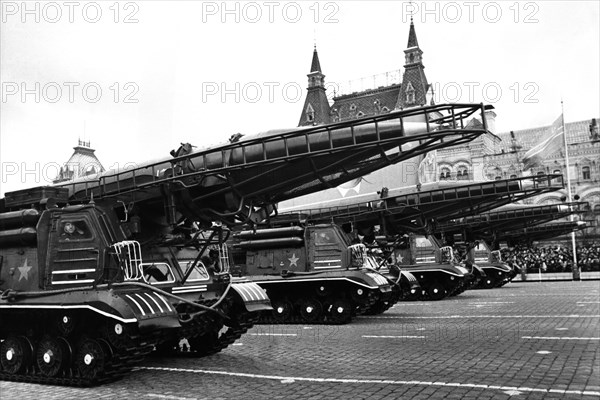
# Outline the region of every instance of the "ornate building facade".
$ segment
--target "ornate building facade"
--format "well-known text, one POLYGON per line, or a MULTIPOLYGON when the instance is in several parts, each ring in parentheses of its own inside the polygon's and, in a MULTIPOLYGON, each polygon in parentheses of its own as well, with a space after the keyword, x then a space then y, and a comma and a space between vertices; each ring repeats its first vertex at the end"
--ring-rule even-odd
MULTIPOLYGON (((485 113, 490 134, 481 136, 468 144, 443 149, 388 167, 342 186, 282 203, 279 209, 323 204, 340 198, 376 192, 385 187, 395 188, 437 181, 454 181, 467 183, 477 181, 512 178, 545 173, 560 173, 566 176, 567 169, 563 153, 548 154, 540 166, 527 170, 523 169, 523 155, 552 127, 548 126, 498 133, 495 128, 496 112, 490 110, 485 113), (431 173, 424 172, 427 167, 431 173)), ((422 51, 418 43, 414 24, 411 19, 402 82, 334 97, 331 104, 327 97, 325 79, 315 46, 308 81, 307 95, 299 120, 299 126, 316 125, 352 119, 389 112, 393 110, 433 104, 432 88, 425 76, 422 51)), ((566 123, 565 128, 569 151, 571 187, 574 200, 589 202, 588 213, 577 218, 595 222, 595 227, 577 233, 581 239, 600 239, 600 136, 598 132, 599 118, 592 118, 588 120, 566 123)), ((565 202, 566 190, 527 199, 526 204, 544 204, 565 202)))

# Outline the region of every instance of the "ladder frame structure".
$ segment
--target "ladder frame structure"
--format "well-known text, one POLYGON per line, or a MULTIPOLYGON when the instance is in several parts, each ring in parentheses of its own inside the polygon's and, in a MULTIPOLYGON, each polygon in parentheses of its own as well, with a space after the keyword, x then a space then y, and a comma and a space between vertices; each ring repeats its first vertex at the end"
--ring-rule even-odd
POLYGON ((77 202, 109 198, 128 204, 160 198, 166 193, 190 192, 181 198, 196 212, 202 212, 204 205, 222 196, 234 194, 234 206, 229 205, 226 210, 212 210, 211 218, 230 217, 244 209, 274 204, 280 201, 336 186, 384 167, 433 150, 466 143, 487 132, 485 117, 486 107, 482 104, 444 104, 399 111, 333 124, 296 129, 243 139, 239 141, 127 169, 106 172, 55 185, 68 188, 70 201, 77 202), (407 134, 404 128, 418 117, 425 120, 423 133, 407 134), (482 124, 470 124, 469 119, 478 114, 482 124), (276 173, 286 174, 287 179, 273 179, 276 173), (389 126, 395 122, 395 131, 391 132, 389 126))
POLYGON ((430 233, 440 230, 440 222, 453 220, 471 215, 476 215, 507 204, 523 200, 530 197, 564 188, 563 175, 549 174, 467 184, 397 195, 392 195, 372 201, 333 207, 305 210, 281 214, 278 225, 290 221, 304 219, 313 223, 324 222, 382 225, 394 231, 408 231, 430 233))
POLYGON ((586 202, 573 202, 561 204, 551 204, 532 206, 513 207, 505 209, 500 209, 474 216, 470 216, 446 222, 437 226, 439 230, 446 233, 459 232, 465 231, 474 236, 490 241, 504 233, 508 234, 513 231, 521 231, 526 230, 561 219, 573 214, 584 214, 589 204, 586 202))
POLYGON ((498 242, 502 241, 513 242, 517 241, 526 243, 548 239, 593 227, 595 226, 595 221, 591 220, 584 221, 569 221, 551 222, 521 229, 512 230, 510 231, 498 232, 496 239, 498 242))

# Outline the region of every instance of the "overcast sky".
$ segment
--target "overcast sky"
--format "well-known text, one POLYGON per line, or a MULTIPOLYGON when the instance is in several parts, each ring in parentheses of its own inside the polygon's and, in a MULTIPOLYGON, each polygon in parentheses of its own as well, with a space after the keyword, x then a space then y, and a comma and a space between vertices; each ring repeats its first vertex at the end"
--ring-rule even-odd
POLYGON ((164 1, 108 2, 23 2, 1 1, 0 43, 2 96, 0 104, 0 196, 6 192, 48 182, 56 175, 57 165, 67 160, 79 138, 89 140, 105 167, 165 157, 181 142, 189 142, 200 147, 225 141, 234 132, 249 134, 272 128, 295 127, 300 116, 315 41, 327 83, 341 91, 353 80, 353 91, 384 84, 371 76, 402 69, 412 11, 428 82, 433 83, 438 103, 453 101, 490 103, 496 107, 498 132, 552 124, 560 112, 563 98, 566 122, 599 117, 600 29, 599 1, 472 2, 372 1, 226 2, 164 1))

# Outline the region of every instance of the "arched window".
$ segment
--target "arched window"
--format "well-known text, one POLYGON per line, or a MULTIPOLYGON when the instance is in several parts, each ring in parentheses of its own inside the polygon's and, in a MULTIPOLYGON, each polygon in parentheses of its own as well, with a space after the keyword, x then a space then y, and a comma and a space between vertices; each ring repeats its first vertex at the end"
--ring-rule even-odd
POLYGON ((469 175, 467 167, 463 166, 462 166, 458 168, 457 177, 458 180, 469 180, 469 175))
POLYGON ((590 180, 591 178, 590 167, 588 166, 584 166, 582 169, 582 174, 583 180, 590 180))
POLYGON ((513 174, 514 175, 510 175, 510 179, 513 179, 517 178, 517 175, 513 174))
POLYGON ((440 176, 440 180, 449 180, 451 175, 450 170, 449 168, 445 167, 441 169, 440 176))

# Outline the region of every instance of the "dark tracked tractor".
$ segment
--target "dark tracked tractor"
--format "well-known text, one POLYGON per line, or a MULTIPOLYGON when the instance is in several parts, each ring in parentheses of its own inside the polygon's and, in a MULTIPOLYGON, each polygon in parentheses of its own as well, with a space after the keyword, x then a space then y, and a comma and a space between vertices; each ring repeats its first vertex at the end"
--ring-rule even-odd
POLYGON ((325 224, 310 226, 292 226, 251 230, 238 232, 230 243, 232 256, 239 274, 246 276, 266 290, 273 304, 273 311, 264 315, 263 321, 279 323, 322 323, 339 324, 349 322, 355 314, 382 312, 399 299, 399 291, 394 290, 394 284, 378 273, 365 268, 366 248, 363 244, 352 244, 348 235, 338 225, 325 224))
POLYGON ((467 254, 467 259, 475 265, 482 269, 486 274, 480 282, 477 287, 488 289, 502 286, 511 281, 518 273, 507 264, 502 262, 502 258, 499 250, 490 250, 489 246, 483 241, 478 241, 469 245, 470 249, 467 254))
POLYGON ((66 191, 53 188, 36 188, 6 194, 6 198, 0 200, 0 367, 0 379, 53 384, 87 386, 114 380, 128 373, 134 365, 177 330, 180 326, 178 314, 167 297, 138 279, 141 261, 139 243, 127 240, 112 209, 95 204, 57 207, 56 200, 66 200, 66 191))
POLYGON ((466 251, 468 261, 477 265, 486 272, 486 276, 478 287, 487 289, 502 286, 511 281, 520 272, 502 261, 500 251, 490 249, 490 245, 498 248, 500 238, 507 233, 524 229, 531 230, 542 224, 574 214, 583 213, 588 203, 582 202, 573 202, 573 203, 540 205, 536 206, 508 205, 495 210, 474 216, 470 216, 450 221, 439 225, 439 229, 455 238, 455 243, 462 245, 466 251))
POLYGON ((414 275, 423 289, 423 299, 440 300, 446 297, 458 295, 471 286, 474 281, 479 278, 481 272, 476 269, 469 270, 467 267, 459 265, 455 257, 453 248, 449 246, 441 246, 435 237, 409 233, 400 241, 396 241, 391 257, 395 264, 403 271, 407 271, 414 275))
POLYGON ((288 214, 300 214, 314 223, 326 221, 349 225, 367 245, 381 248, 384 252, 384 258, 388 263, 387 268, 397 278, 402 276, 402 271, 410 272, 418 281, 426 298, 441 299, 449 295, 457 294, 477 283, 485 276, 485 272, 473 262, 467 262, 460 266, 448 239, 451 228, 457 218, 484 212, 506 204, 544 193, 563 189, 562 175, 540 175, 538 176, 458 185, 452 182, 425 184, 420 187, 409 187, 386 190, 370 195, 361 195, 360 199, 346 198, 324 204, 322 208, 288 210, 288 214))

